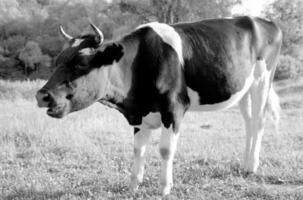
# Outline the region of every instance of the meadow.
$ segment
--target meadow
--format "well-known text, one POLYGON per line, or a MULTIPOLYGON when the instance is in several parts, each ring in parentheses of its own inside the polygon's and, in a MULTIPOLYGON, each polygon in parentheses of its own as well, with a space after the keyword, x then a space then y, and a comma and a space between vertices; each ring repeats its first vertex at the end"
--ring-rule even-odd
MULTIPOLYGON (((95 104, 87 109, 70 115, 60 120, 47 117, 45 109, 39 109, 36 105, 34 95, 38 88, 43 85, 43 81, 34 81, 12 82, 0 80, 0 199, 7 200, 18 199, 58 199, 62 200, 77 199, 156 199, 160 197, 158 192, 160 161, 158 146, 159 131, 155 132, 147 152, 146 167, 146 173, 142 184, 136 193, 129 192, 127 188, 129 180, 133 154, 133 131, 121 114, 100 104, 95 104)), ((175 185, 171 194, 167 199, 203 199, 207 200, 224 199, 230 199, 303 200, 303 78, 295 80, 278 81, 275 86, 281 99, 282 108, 280 128, 277 133, 272 123, 268 120, 265 131, 261 153, 261 163, 257 174, 245 176, 241 169, 245 138, 243 120, 237 107, 225 111, 200 113, 187 113, 184 120, 174 164, 174 177, 175 185)))

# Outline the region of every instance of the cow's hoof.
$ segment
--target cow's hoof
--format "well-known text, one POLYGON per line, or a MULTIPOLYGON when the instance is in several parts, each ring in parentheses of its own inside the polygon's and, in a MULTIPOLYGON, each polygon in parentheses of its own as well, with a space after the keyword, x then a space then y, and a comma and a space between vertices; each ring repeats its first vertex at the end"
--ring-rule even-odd
POLYGON ((131 180, 129 186, 129 190, 133 192, 137 191, 140 184, 141 183, 143 182, 143 176, 136 176, 132 175, 131 178, 131 180))
POLYGON ((252 174, 256 174, 257 172, 257 167, 249 166, 251 167, 244 168, 244 174, 251 175, 252 174))
POLYGON ((170 185, 166 185, 168 186, 163 186, 161 187, 161 191, 162 197, 168 196, 170 194, 172 186, 170 185))
POLYGON ((253 160, 249 160, 249 161, 245 168, 243 169, 246 171, 250 173, 254 173, 254 174, 256 173, 259 166, 259 160, 255 160, 257 159, 253 160))
POLYGON ((136 192, 138 189, 140 183, 142 183, 142 179, 144 178, 140 179, 142 178, 136 178, 138 177, 134 178, 132 176, 131 181, 129 185, 129 190, 133 192, 136 192))
POLYGON ((138 190, 139 184, 138 185, 137 181, 133 181, 135 182, 131 182, 129 186, 129 190, 132 192, 136 192, 138 190))
POLYGON ((254 174, 255 173, 245 170, 243 172, 243 177, 245 178, 249 177, 249 176, 254 174))

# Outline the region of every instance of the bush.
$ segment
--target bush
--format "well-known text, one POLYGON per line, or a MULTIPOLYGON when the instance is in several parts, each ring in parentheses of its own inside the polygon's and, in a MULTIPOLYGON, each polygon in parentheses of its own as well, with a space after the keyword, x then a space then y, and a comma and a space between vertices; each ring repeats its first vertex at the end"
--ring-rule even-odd
POLYGON ((25 46, 26 40, 26 38, 24 36, 20 35, 14 35, 16 36, 12 36, 7 39, 3 41, 2 40, 2 44, 4 48, 5 49, 11 54, 15 54, 21 49, 25 46))
POLYGON ((25 69, 26 73, 36 71, 39 67, 46 68, 50 67, 51 65, 51 58, 47 55, 43 55, 38 43, 34 41, 28 41, 25 46, 20 52, 20 53, 18 57, 24 64, 25 69))
POLYGON ((33 41, 28 41, 23 49, 20 51, 19 58, 25 64, 25 68, 35 69, 35 65, 40 63, 41 57, 42 57, 42 53, 38 43, 33 41))
POLYGON ((42 68, 50 68, 52 63, 52 58, 50 56, 46 55, 42 55, 40 60, 40 64, 42 68))
POLYGON ((281 55, 280 58, 275 75, 275 80, 281 80, 285 79, 294 78, 298 76, 302 71, 303 73, 303 67, 301 62, 289 55, 281 55))
POLYGON ((288 52, 288 54, 289 54, 295 58, 301 61, 303 61, 303 44, 292 44, 288 52))
POLYGON ((62 49, 63 43, 58 34, 58 36, 51 36, 45 35, 37 40, 41 48, 43 54, 46 54, 52 57, 55 57, 62 49))
POLYGON ((18 19, 20 20, 15 20, 7 22, 7 23, 2 26, 2 34, 5 34, 2 36, 6 36, 4 37, 9 38, 13 36, 22 36, 27 37, 31 36, 34 31, 31 29, 35 27, 30 26, 30 23, 24 20, 18 19))

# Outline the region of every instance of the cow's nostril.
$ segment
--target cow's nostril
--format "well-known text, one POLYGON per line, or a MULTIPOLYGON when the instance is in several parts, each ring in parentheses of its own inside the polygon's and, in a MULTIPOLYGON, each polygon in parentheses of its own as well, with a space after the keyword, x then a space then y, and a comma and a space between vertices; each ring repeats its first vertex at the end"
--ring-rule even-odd
POLYGON ((70 100, 74 97, 73 96, 72 94, 68 94, 66 97, 66 99, 70 100))
POLYGON ((36 95, 37 102, 39 107, 47 107, 49 106, 49 102, 50 104, 53 100, 51 93, 48 90, 42 89, 38 91, 36 95))
POLYGON ((46 94, 42 99, 43 101, 48 102, 51 100, 50 94, 46 94))

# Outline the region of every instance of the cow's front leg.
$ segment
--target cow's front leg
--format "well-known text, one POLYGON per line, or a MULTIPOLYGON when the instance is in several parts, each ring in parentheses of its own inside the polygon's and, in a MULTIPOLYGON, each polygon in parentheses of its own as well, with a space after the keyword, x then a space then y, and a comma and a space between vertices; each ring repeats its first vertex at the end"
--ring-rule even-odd
POLYGON ((134 141, 134 160, 131 177, 130 190, 134 191, 138 189, 138 185, 143 181, 144 169, 145 156, 146 148, 147 145, 151 134, 151 129, 145 128, 146 127, 143 127, 139 128, 134 128, 134 134, 135 132, 134 141))
POLYGON ((173 166, 173 161, 174 155, 176 151, 177 143, 179 135, 179 133, 172 132, 172 128, 166 129, 168 128, 162 127, 162 133, 161 135, 159 148, 162 161, 160 179, 160 189, 162 193, 163 196, 168 195, 173 185, 173 172, 172 174, 173 166))

